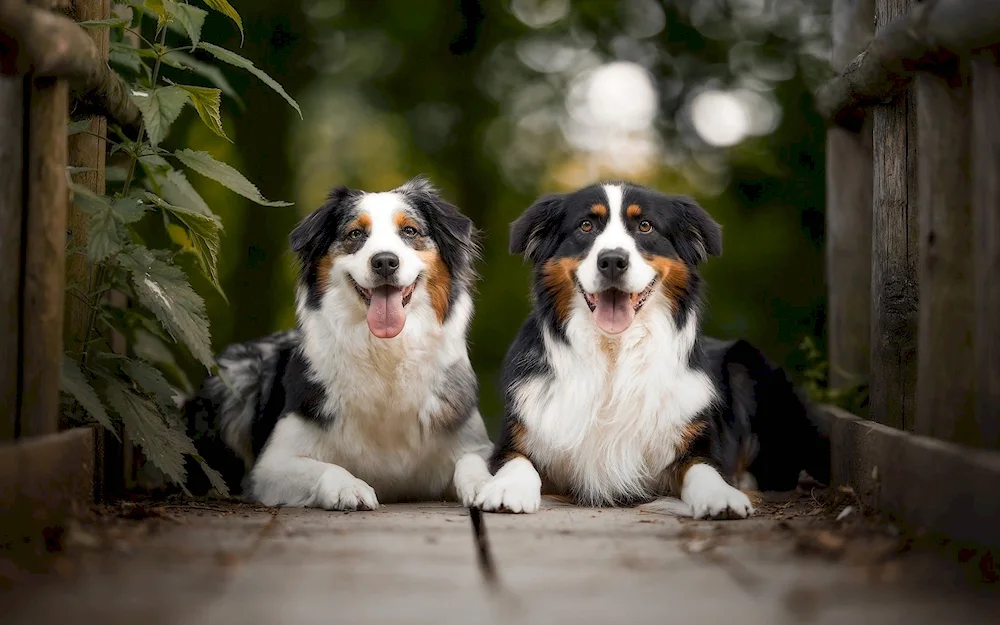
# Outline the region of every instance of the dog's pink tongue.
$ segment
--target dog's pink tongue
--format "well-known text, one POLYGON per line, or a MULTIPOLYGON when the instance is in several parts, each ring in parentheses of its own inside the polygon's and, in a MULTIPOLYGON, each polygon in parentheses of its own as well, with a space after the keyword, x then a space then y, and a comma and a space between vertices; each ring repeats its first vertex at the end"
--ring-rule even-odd
POLYGON ((617 290, 611 289, 600 294, 594 312, 596 322, 601 329, 610 334, 617 334, 627 329, 632 322, 635 312, 632 306, 630 295, 617 290))
POLYGON ((406 314, 402 302, 402 290, 394 287, 382 286, 373 291, 367 315, 367 323, 372 334, 378 338, 392 338, 398 335, 404 327, 406 314))

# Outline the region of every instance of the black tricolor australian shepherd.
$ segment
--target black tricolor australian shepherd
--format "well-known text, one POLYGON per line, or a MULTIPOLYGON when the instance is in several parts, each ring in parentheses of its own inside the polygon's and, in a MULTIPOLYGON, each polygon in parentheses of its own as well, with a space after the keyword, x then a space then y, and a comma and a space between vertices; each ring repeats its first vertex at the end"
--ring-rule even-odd
POLYGON ((467 354, 466 335, 472 312, 473 264, 477 250, 472 222, 440 197, 427 181, 419 177, 392 191, 375 193, 338 188, 331 192, 325 204, 304 219, 290 235, 291 248, 302 262, 296 298, 298 329, 226 348, 218 357, 219 375, 208 378, 187 409, 189 424, 201 452, 221 467, 231 487, 244 482, 244 494, 267 505, 310 506, 341 510, 374 509, 381 502, 458 498, 468 505, 489 474, 485 463, 491 447, 478 408, 478 385, 467 354))
POLYGON ((631 183, 597 184, 571 193, 543 197, 512 224, 510 249, 532 262, 534 310, 510 348, 503 367, 505 422, 490 462, 496 475, 479 490, 474 504, 484 509, 531 513, 540 507, 540 490, 568 496, 585 505, 629 505, 662 496, 680 497, 696 518, 721 515, 745 517, 754 511, 743 489, 792 490, 803 468, 821 482, 829 478, 829 446, 812 422, 809 411, 783 373, 746 342, 720 342, 700 336, 701 281, 697 269, 709 257, 721 254, 721 227, 690 198, 670 196, 631 183))

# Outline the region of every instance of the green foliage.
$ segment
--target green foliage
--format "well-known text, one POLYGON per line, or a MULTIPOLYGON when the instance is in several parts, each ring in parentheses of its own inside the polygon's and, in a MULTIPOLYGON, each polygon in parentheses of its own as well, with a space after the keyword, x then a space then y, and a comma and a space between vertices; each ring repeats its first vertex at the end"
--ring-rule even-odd
POLYGON ((832 404, 855 414, 861 414, 866 409, 868 402, 868 384, 860 381, 853 385, 844 387, 831 387, 829 377, 829 371, 830 365, 812 337, 807 336, 800 342, 798 355, 802 362, 801 369, 801 374, 804 380, 802 387, 811 400, 818 403, 832 404))
MULTIPOLYGON (((67 421, 95 421, 119 436, 120 426, 140 445, 146 457, 169 478, 183 487, 186 477, 186 456, 198 462, 218 492, 227 492, 221 476, 205 464, 183 427, 177 399, 193 390, 177 361, 186 352, 210 371, 214 368, 209 322, 202 297, 196 292, 178 261, 187 255, 195 261, 186 266, 202 274, 221 294, 218 266, 223 230, 222 221, 169 158, 265 206, 289 206, 287 202, 270 202, 239 171, 207 154, 176 146, 172 151, 160 147, 189 102, 210 131, 229 140, 222 123, 222 95, 236 96, 221 69, 193 55, 199 50, 254 73, 284 97, 298 112, 298 105, 275 82, 242 57, 201 40, 207 11, 184 0, 130 0, 137 16, 130 22, 116 18, 85 23, 85 27, 111 29, 110 61, 127 82, 143 120, 137 138, 110 124, 109 158, 125 161, 114 177, 108 167, 108 194, 100 196, 77 184, 71 184, 75 204, 87 217, 87 245, 67 248, 69 254, 84 254, 95 269, 90 285, 69 285, 68 294, 86 303, 90 314, 85 335, 69 345, 64 358, 61 389, 66 397, 67 421), (162 75, 164 67, 208 80, 213 86, 175 83, 162 75), (127 339, 128 353, 112 353, 112 335, 121 334, 127 339), (125 309, 111 304, 107 295, 113 291, 125 295, 129 303, 125 309)), ((204 3, 234 20, 242 32, 242 20, 226 0, 210 0, 204 3)), ((88 119, 70 123, 67 134, 88 133, 88 119)))

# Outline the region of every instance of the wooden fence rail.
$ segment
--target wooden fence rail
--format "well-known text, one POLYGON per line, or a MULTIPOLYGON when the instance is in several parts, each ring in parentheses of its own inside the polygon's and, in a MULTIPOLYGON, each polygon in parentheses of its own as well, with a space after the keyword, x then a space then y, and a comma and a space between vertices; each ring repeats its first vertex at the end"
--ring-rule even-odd
POLYGON ((842 73, 816 92, 817 107, 832 123, 828 136, 828 271, 831 371, 869 371, 871 420, 895 429, 880 429, 832 410, 835 475, 858 488, 869 502, 931 527, 1000 545, 1000 506, 988 504, 1000 491, 1000 293, 1000 70, 996 51, 1000 43, 1000 0, 837 0, 834 4, 834 69, 842 73), (915 484, 934 497, 917 497, 915 484), (987 487, 991 500, 972 492, 987 487), (968 447, 984 448, 974 455, 968 447))

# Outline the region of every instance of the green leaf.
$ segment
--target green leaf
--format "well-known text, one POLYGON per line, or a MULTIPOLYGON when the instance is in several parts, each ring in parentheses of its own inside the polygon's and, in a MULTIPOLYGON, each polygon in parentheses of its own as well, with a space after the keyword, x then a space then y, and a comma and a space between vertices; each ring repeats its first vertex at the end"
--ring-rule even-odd
POLYGON ((174 85, 186 92, 203 122, 217 135, 231 142, 222 125, 221 114, 221 90, 212 88, 200 87, 185 85, 174 85))
POLYGON ((119 28, 128 26, 130 22, 120 18, 109 18, 111 19, 93 20, 89 20, 78 22, 78 26, 85 28, 104 28, 102 27, 119 28))
POLYGON ((175 391, 160 371, 149 364, 140 360, 126 359, 122 364, 123 371, 146 393, 153 397, 164 412, 177 410, 174 400, 175 391))
POLYGON ((146 457, 166 475, 182 487, 186 480, 186 470, 184 456, 196 454, 194 445, 184 432, 170 426, 151 401, 129 389, 120 379, 108 377, 105 392, 108 402, 121 418, 132 439, 140 445, 146 457))
POLYGON ((159 87, 151 91, 133 90, 132 99, 140 110, 145 123, 145 127, 150 143, 154 146, 158 145, 166 136, 170 126, 177 118, 184 106, 189 100, 187 92, 175 86, 159 87))
POLYGON ((230 496, 228 486, 220 473, 208 465, 201 457, 196 455, 197 456, 193 456, 199 464, 200 467, 208 478, 212 486, 221 496, 226 497, 230 496))
POLYGON ((171 0, 163 0, 163 3, 168 13, 173 16, 176 22, 184 29, 192 43, 192 51, 199 43, 204 22, 208 12, 202 9, 186 4, 175 2, 171 0))
POLYGON ((128 224, 134 223, 140 220, 146 212, 151 209, 150 205, 143 203, 140 198, 132 197, 115 199, 111 203, 111 209, 115 216, 121 223, 128 224))
POLYGON ((202 61, 193 56, 181 51, 171 51, 163 57, 163 62, 174 68, 192 72, 209 80, 213 85, 221 90, 223 94, 237 102, 241 108, 244 106, 243 101, 223 73, 218 67, 202 61))
POLYGON ((84 409, 90 415, 100 424, 118 437, 118 433, 112 421, 94 390, 80 369, 76 361, 63 353, 62 371, 60 381, 60 390, 74 398, 84 409))
POLYGON ((284 98, 295 110, 299 115, 301 120, 302 116, 301 110, 297 102, 285 91, 283 87, 263 71, 258 68, 249 60, 233 52, 219 46, 206 42, 201 42, 198 47, 208 52, 221 61, 242 69, 247 70, 284 98))
POLYGON ((157 32, 167 23, 172 19, 164 0, 144 0, 143 4, 143 8, 149 11, 157 16, 157 32))
MULTIPOLYGON (((193 389, 190 382, 184 372, 179 366, 173 353, 164 340, 159 337, 156 333, 148 331, 142 327, 134 327, 131 333, 130 347, 138 357, 154 365, 168 375, 172 377, 183 392, 190 393, 193 389)), ((144 324, 150 320, 142 316, 140 323, 144 324)), ((154 330, 158 333, 162 333, 161 329, 154 326, 154 330)))
POLYGON ((173 205, 182 206, 206 216, 215 217, 208 205, 191 184, 183 172, 175 169, 170 169, 165 176, 159 176, 158 181, 161 188, 161 197, 173 205))
POLYGON ((227 0, 203 0, 204 3, 211 8, 231 18, 237 25, 241 34, 241 45, 245 36, 241 17, 235 9, 230 4, 227 0))
POLYGON ((186 229, 188 244, 184 250, 195 255, 204 274, 218 291, 224 295, 218 276, 217 266, 221 243, 222 224, 218 217, 205 215, 193 210, 169 204, 153 194, 148 194, 148 198, 178 220, 186 229))
POLYGON ((122 249, 123 241, 118 230, 118 223, 109 205, 108 206, 103 210, 96 211, 90 215, 87 225, 87 233, 88 261, 95 264, 103 261, 112 255, 116 254, 122 249))
POLYGON ((198 173, 214 180, 233 191, 263 206, 290 206, 291 203, 279 201, 270 201, 263 197, 257 188, 239 172, 227 164, 215 160, 212 156, 205 152, 184 149, 174 152, 174 156, 183 164, 198 173))
POLYGON ((202 298, 195 293, 181 269, 158 258, 149 250, 140 246, 131 246, 118 255, 119 263, 130 272, 133 285, 140 303, 152 312, 172 336, 186 345, 191 352, 206 368, 211 369, 214 363, 212 355, 208 320, 202 298))
POLYGON ((85 131, 89 128, 90 119, 84 119, 72 122, 67 125, 67 136, 71 136, 85 131))

